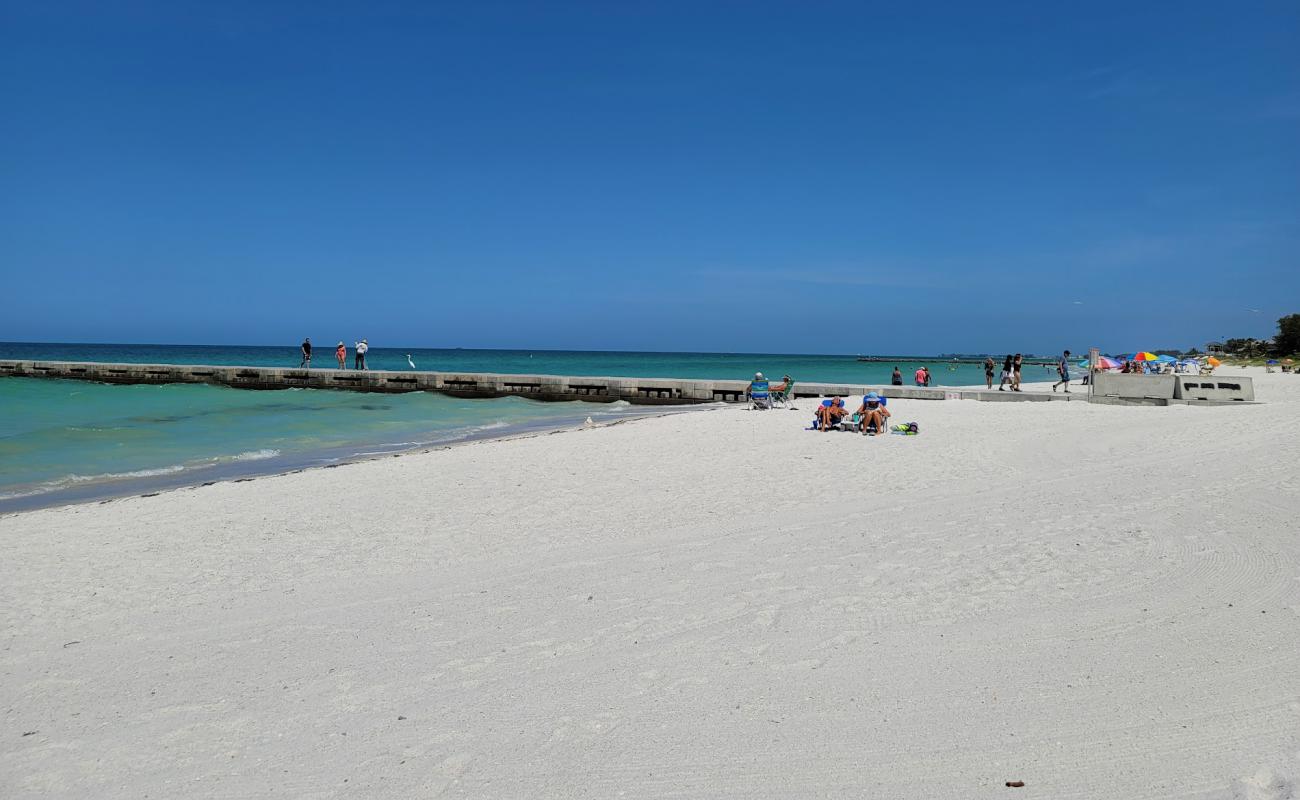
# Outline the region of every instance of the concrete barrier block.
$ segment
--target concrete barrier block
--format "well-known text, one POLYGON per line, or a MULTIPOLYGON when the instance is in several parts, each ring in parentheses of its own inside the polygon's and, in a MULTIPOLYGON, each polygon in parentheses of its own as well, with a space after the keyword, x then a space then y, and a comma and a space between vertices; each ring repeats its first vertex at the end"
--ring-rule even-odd
POLYGON ((1185 400, 1254 402, 1255 397, 1252 378, 1242 376, 1217 375, 1202 376, 1181 375, 1175 376, 1176 382, 1175 398, 1185 400))
POLYGON ((1149 375, 1114 373, 1099 373, 1095 376, 1093 396, 1132 398, 1146 398, 1173 399, 1176 388, 1176 375, 1149 375))

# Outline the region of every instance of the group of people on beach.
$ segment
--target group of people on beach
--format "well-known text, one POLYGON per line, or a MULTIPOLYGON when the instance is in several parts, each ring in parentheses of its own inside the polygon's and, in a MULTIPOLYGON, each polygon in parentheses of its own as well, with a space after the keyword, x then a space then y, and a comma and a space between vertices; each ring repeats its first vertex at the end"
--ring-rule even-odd
MULTIPOLYGON (((367 339, 361 339, 354 344, 355 361, 353 369, 364 370, 368 369, 366 362, 366 355, 369 349, 367 339)), ((306 337, 300 347, 302 356, 299 368, 311 368, 312 348, 311 339, 306 337)), ((347 357, 347 349, 344 341, 339 341, 335 350, 335 354, 339 369, 346 369, 347 357)))
MULTIPOLYGON (((926 387, 930 386, 932 378, 928 366, 922 365, 915 370, 914 375, 914 381, 916 386, 921 387, 926 387)), ((903 376, 898 366, 895 366, 891 376, 891 385, 898 386, 904 385, 903 376)))
MULTIPOLYGON (((1002 367, 998 391, 1006 391, 1009 385, 1011 391, 1021 392, 1022 374, 1025 359, 1022 353, 1006 354, 1002 367)), ((1070 372, 1069 367, 1070 351, 1065 349, 1055 366, 1059 379, 1052 387, 1054 392, 1061 386, 1065 386, 1065 392, 1069 393, 1070 372)), ((987 356, 984 362, 984 369, 987 389, 992 389, 997 364, 991 356, 987 356)))
MULTIPOLYGON (((862 403, 853 416, 864 435, 880 435, 888 430, 887 420, 891 416, 883 399, 875 392, 869 392, 863 399, 862 403)), ((816 415, 819 429, 823 432, 835 430, 845 418, 850 416, 843 398, 836 396, 817 408, 816 415)))
MULTIPOLYGON (((1024 358, 1022 354, 1018 353, 1014 355, 1007 354, 1003 363, 998 390, 1005 391, 1007 386, 1011 386, 1011 391, 1021 392, 1022 371, 1024 358)), ((991 356, 985 358, 984 367, 987 388, 992 389, 996 363, 991 356)))

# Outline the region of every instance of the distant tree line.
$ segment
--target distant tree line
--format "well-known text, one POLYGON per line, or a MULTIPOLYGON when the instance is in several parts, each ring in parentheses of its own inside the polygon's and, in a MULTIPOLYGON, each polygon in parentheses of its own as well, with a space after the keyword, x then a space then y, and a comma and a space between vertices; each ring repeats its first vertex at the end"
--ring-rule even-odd
POLYGON ((1231 338, 1221 342, 1211 342, 1206 345, 1209 352, 1221 352, 1249 359, 1300 354, 1300 314, 1292 314, 1278 319, 1278 333, 1271 339, 1241 338, 1231 338))

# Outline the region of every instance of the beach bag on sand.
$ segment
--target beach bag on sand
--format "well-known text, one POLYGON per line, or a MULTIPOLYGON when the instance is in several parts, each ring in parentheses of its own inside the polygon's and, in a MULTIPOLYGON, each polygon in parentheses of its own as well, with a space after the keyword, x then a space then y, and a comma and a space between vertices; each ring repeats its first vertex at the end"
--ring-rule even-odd
POLYGON ((891 432, 895 434, 904 435, 919 435, 919 426, 917 422, 897 423, 891 427, 891 432))

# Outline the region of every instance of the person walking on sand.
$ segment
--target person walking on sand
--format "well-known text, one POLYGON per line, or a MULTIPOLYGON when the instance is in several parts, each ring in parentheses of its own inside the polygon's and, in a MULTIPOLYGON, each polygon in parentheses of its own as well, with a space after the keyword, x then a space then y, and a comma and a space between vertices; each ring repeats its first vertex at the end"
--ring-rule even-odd
POLYGON ((991 390, 995 371, 995 362, 991 356, 987 356, 984 362, 984 369, 986 380, 986 387, 991 390))
POLYGON ((301 368, 305 367, 309 369, 312 355, 312 345, 309 337, 306 337, 301 345, 302 359, 299 366, 301 368))
POLYGON ((1023 354, 1016 353, 1013 363, 1013 391, 1020 392, 1021 388, 1023 361, 1023 354))
POLYGON ((338 365, 338 369, 342 370, 346 368, 346 360, 347 350, 343 341, 339 341, 335 352, 338 365))
POLYGON ((902 386, 904 382, 903 377, 899 368, 895 365, 891 378, 891 385, 896 386, 902 386))
POLYGON ((1064 352, 1058 363, 1057 368, 1061 380, 1053 384, 1052 388, 1055 393, 1057 387, 1063 384, 1065 393, 1070 393, 1069 386, 1070 377, 1069 370, 1069 364, 1070 352, 1067 348, 1064 352))
POLYGON ((367 370, 366 359, 366 355, 368 351, 368 343, 365 338, 355 343, 354 350, 355 354, 354 361, 354 369, 361 370, 367 370))
POLYGON ((998 390, 1005 391, 1005 386, 1013 380, 1013 355, 1006 354, 1001 374, 1001 378, 998 390))

